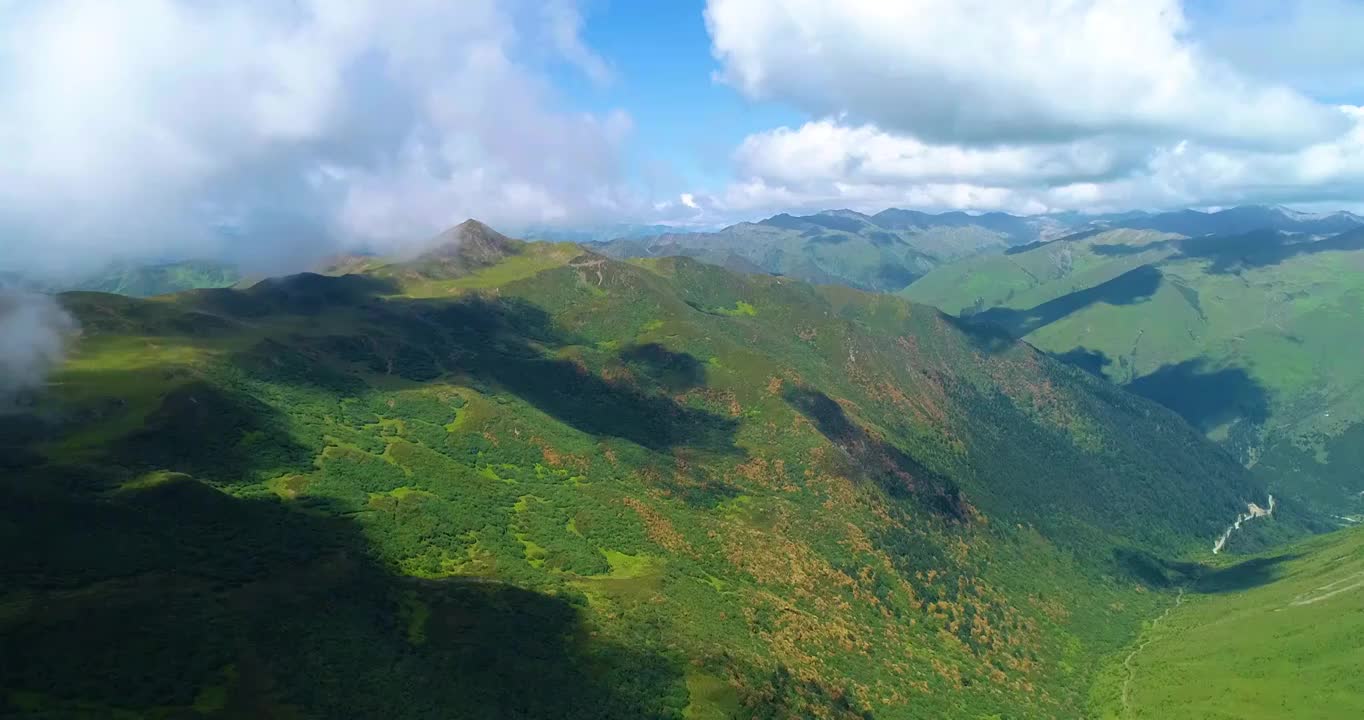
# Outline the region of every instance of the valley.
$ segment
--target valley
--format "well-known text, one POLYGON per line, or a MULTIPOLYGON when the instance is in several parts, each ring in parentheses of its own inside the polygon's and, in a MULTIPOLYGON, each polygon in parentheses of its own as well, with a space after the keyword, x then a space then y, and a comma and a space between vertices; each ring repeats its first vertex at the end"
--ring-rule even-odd
POLYGON ((1155 230, 1119 229, 1081 234, 1018 252, 972 258, 934 271, 902 292, 906 297, 1003 328, 1008 333, 1174 409, 1266 479, 1277 494, 1311 505, 1326 515, 1353 515, 1361 509, 1354 454, 1364 417, 1364 381, 1356 360, 1364 351, 1354 330, 1364 296, 1356 269, 1364 259, 1364 234, 1357 230, 1326 236, 1290 235, 1264 229, 1245 235, 1188 237, 1155 230))
MULTIPOLYGON (((0 657, 7 711, 23 714, 224 717, 456 712, 465 717, 919 717, 927 715, 1082 717, 1096 667, 1134 642, 1141 624, 1171 601, 1180 576, 1168 563, 1202 555, 1230 518, 1266 493, 1263 484, 1170 412, 1006 337, 980 333, 933 309, 892 297, 723 270, 680 257, 616 262, 569 244, 521 243, 470 221, 415 260, 370 263, 359 275, 302 275, 143 300, 85 292, 60 296, 82 334, 43 402, 3 419, 5 512, 0 657)), ((1299 517, 1276 512, 1274 526, 1301 533, 1299 517)))
POLYGON ((1364 1, 1054 0, 444 0, 0 0, 0 720, 1354 720, 1364 716, 1364 68, 1364 1))

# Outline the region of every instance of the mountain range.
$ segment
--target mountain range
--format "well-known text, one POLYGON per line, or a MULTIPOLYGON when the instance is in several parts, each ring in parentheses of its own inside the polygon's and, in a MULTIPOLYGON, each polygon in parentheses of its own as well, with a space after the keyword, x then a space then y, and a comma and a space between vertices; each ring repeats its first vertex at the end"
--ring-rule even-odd
POLYGON ((1364 625, 1340 609, 1354 607, 1360 529, 1307 538, 1359 520, 1357 437, 1364 412, 1356 366, 1364 236, 1353 216, 1239 208, 1227 212, 1070 218, 833 212, 771 219, 677 240, 702 256, 610 257, 628 243, 523 242, 471 219, 401 257, 341 256, 310 273, 142 297, 76 290, 56 296, 81 331, 46 388, 0 419, 0 715, 30 717, 122 717, 1063 718, 1164 716, 1237 692, 1243 717, 1275 717, 1333 697, 1325 717, 1351 717, 1358 703, 1347 682, 1364 625), (758 238, 781 263, 814 252, 820 271, 869 272, 863 251, 921 263, 925 274, 896 294, 863 291, 829 272, 818 286, 745 260, 741 238, 758 238), (1316 674, 1256 659, 1291 653, 1316 674))
POLYGON ((1236 234, 1262 229, 1315 235, 1337 233, 1364 226, 1364 218, 1349 213, 1309 214, 1278 207, 1246 206, 1211 212, 1189 210, 1161 213, 1132 212, 1102 215, 1066 214, 1019 216, 1002 213, 968 214, 960 211, 935 214, 891 208, 869 216, 849 210, 832 210, 805 216, 782 214, 754 223, 739 223, 714 232, 664 233, 619 237, 594 246, 600 253, 619 258, 685 255, 740 271, 775 273, 822 284, 843 284, 864 290, 900 291, 933 269, 975 255, 999 253, 1013 247, 1048 241, 1082 232, 1119 228, 1148 229, 1191 236, 1236 234))
MULTIPOLYGON (((1239 514, 1268 503, 1266 484, 1172 412, 1008 336, 891 295, 731 271, 687 258, 611 259, 575 244, 522 243, 471 220, 410 258, 368 258, 318 273, 143 299, 76 291, 58 297, 83 330, 46 392, 19 415, 2 416, 0 654, 5 710, 28 716, 340 717, 369 716, 708 718, 1091 717, 1106 701, 1090 691, 1180 586, 1222 577, 1209 548, 1239 514)), ((1227 552, 1243 552, 1323 526, 1287 500, 1271 518, 1234 534, 1227 552)))
POLYGON ((56 279, 15 271, 0 271, 0 289, 10 288, 34 292, 56 292, 79 290, 112 293, 137 297, 146 297, 200 288, 229 287, 243 280, 243 275, 237 266, 224 262, 204 260, 189 260, 170 262, 142 263, 124 260, 108 264, 98 271, 73 278, 56 279))

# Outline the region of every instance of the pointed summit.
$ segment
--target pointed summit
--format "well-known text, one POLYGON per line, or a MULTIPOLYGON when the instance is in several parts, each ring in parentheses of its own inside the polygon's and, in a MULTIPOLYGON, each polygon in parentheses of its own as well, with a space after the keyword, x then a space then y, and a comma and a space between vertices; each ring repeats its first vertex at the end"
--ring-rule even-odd
POLYGON ((481 222, 471 218, 436 235, 428 244, 428 249, 418 259, 445 259, 459 257, 482 264, 490 264, 516 252, 516 242, 481 222))
POLYGON ((505 236, 478 220, 469 219, 436 235, 427 245, 427 249, 411 261, 402 265, 425 276, 433 278, 454 278, 497 263, 509 256, 519 254, 525 243, 505 236))

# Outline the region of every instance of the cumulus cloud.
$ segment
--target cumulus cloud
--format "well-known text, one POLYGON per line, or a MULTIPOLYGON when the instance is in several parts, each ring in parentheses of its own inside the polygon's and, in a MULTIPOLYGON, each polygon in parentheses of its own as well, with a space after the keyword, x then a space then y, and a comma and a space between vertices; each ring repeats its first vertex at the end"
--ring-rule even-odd
POLYGON ((990 182, 1005 187, 1030 184, 1070 182, 1103 179, 1125 171, 1142 159, 1139 148, 1100 141, 1082 141, 982 148, 952 144, 929 144, 910 136, 891 134, 871 125, 847 126, 831 119, 806 123, 797 129, 781 128, 748 136, 736 152, 736 162, 741 173, 783 183, 839 181, 864 184, 990 182))
POLYGON ((1337 138, 1287 151, 1228 148, 1182 140, 1148 146, 1117 137, 1058 144, 1009 145, 986 149, 950 145, 934 145, 867 126, 848 127, 829 120, 808 123, 797 129, 781 128, 748 136, 735 153, 735 164, 741 179, 710 198, 713 205, 730 212, 763 212, 790 208, 813 209, 836 207, 870 210, 893 206, 945 209, 957 208, 1030 213, 1067 210, 1098 211, 1248 203, 1351 203, 1364 196, 1364 108, 1343 108, 1354 127, 1337 138))
MULTIPOLYGON (((709 197, 711 205, 736 212, 837 206, 872 210, 889 205, 1027 212, 1122 209, 1257 202, 1323 203, 1364 197, 1364 115, 1359 107, 1320 100, 1293 86, 1301 72, 1268 72, 1267 67, 1364 67, 1364 48, 1352 33, 1328 32, 1333 17, 1341 27, 1359 26, 1364 10, 1336 0, 1297 0, 1283 4, 1215 3, 1190 19, 1178 0, 1029 0, 1005 4, 976 0, 908 0, 891 4, 869 0, 708 0, 706 16, 721 80, 753 99, 783 102, 817 117, 796 128, 784 127, 751 134, 734 151, 735 182, 709 197), (1350 38, 1310 53, 1293 31, 1324 40, 1350 38), (1297 60, 1264 50, 1284 46, 1297 60)), ((1336 92, 1350 85, 1339 71, 1329 84, 1336 92)))
POLYGON ((631 125, 624 113, 593 115, 563 110, 546 78, 549 66, 566 63, 600 84, 611 82, 611 68, 579 39, 583 16, 570 0, 552 2, 321 0, 291 2, 203 0, 19 0, 0 4, 0 184, 0 261, 62 265, 117 254, 234 253, 240 257, 335 243, 380 244, 427 234, 471 216, 527 221, 566 218, 610 208, 622 184, 621 151, 631 125))
POLYGON ((56 302, 51 296, 0 289, 0 413, 12 407, 17 395, 42 387, 49 371, 62 360, 66 342, 76 328, 75 321, 56 302))
POLYGON ((1023 0, 1007 3, 979 0, 710 0, 705 13, 722 79, 752 98, 785 100, 818 115, 847 112, 892 131, 908 132, 926 140, 985 143, 1063 140, 1110 133, 1167 134, 1252 146, 1289 147, 1333 137, 1348 126, 1342 114, 1285 86, 1254 82, 1207 55, 1186 36, 1187 23, 1179 0, 1023 0))

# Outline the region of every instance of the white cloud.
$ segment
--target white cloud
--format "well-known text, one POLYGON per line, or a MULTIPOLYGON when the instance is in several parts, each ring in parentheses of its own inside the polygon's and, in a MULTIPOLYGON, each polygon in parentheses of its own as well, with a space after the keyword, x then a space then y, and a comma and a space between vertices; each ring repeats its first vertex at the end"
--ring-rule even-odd
POLYGON ((1350 131, 1335 139, 1286 151, 1218 147, 1187 141, 1144 146, 1139 154, 1128 140, 1102 139, 1061 144, 1013 145, 986 149, 930 144, 867 126, 850 127, 826 120, 754 134, 745 139, 734 155, 740 178, 718 194, 694 196, 692 205, 714 216, 737 217, 794 209, 813 210, 840 207, 870 211, 892 206, 938 209, 999 210, 1024 214, 1066 210, 1097 211, 1252 203, 1356 204, 1364 194, 1364 108, 1346 107, 1341 111, 1355 123, 1350 131))
POLYGON ((1358 80, 1364 49, 1356 34, 1330 31, 1333 17, 1339 27, 1359 27, 1364 8, 1335 0, 1294 0, 1291 4, 1226 3, 1195 15, 1198 27, 1219 28, 1211 38, 1195 35, 1178 0, 1026 0, 1014 4, 980 0, 709 0, 706 15, 722 79, 753 99, 781 101, 823 118, 748 135, 733 153, 737 178, 725 189, 706 198, 716 213, 764 213, 799 208, 849 207, 869 211, 891 206, 1032 212, 1245 203, 1348 203, 1364 196, 1364 110, 1322 102, 1283 84, 1296 74, 1267 72, 1281 57, 1265 48, 1305 48, 1307 42, 1291 33, 1307 33, 1312 39, 1351 36, 1313 54, 1302 50, 1284 68, 1346 66, 1353 60, 1353 81, 1340 72, 1330 85, 1338 90, 1358 80), (1241 47, 1240 54, 1209 49, 1241 47))
POLYGON ((830 120, 808 122, 795 130, 784 127, 748 136, 736 152, 735 159, 740 173, 770 181, 796 184, 813 181, 837 181, 872 184, 989 182, 1003 186, 1043 183, 1051 184, 1105 178, 1125 170, 1141 159, 1139 152, 1112 142, 1089 140, 1071 142, 981 148, 951 144, 929 144, 909 136, 888 133, 871 125, 849 126, 830 120))
POLYGON ((1248 146, 1285 148, 1332 138, 1349 126, 1342 114, 1287 87, 1251 80, 1209 55, 1187 37, 1187 23, 1179 0, 900 0, 709 0, 705 14, 723 79, 751 98, 785 101, 818 116, 844 112, 887 129, 935 142, 981 143, 1055 141, 1117 133, 1181 137, 1248 146))
POLYGON ((0 260, 65 264, 123 253, 236 251, 243 255, 343 238, 359 243, 423 237, 470 215, 505 221, 569 217, 609 210, 622 182, 621 154, 631 123, 623 113, 583 114, 558 109, 544 69, 554 61, 572 64, 596 82, 610 82, 610 67, 580 40, 582 17, 570 0, 552 2, 323 0, 226 2, 222 0, 17 0, 0 6, 0 260), (243 225, 236 240, 205 229, 216 223, 243 225))

